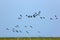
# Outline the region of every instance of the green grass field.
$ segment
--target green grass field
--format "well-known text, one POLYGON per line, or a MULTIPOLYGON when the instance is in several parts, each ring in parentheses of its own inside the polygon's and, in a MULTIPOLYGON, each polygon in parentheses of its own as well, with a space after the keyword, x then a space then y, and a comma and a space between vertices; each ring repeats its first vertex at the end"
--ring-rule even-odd
POLYGON ((60 38, 0 38, 0 40, 60 40, 60 38))

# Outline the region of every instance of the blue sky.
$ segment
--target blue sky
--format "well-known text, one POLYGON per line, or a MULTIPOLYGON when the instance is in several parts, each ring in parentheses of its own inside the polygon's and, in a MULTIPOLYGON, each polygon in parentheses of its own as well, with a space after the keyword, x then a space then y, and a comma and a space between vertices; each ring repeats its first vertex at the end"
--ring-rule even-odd
MULTIPOLYGON (((60 30, 59 32, 60 28, 60 0, 0 0, 0 37, 60 37, 60 30), (39 12, 37 11, 41 11, 41 12, 40 16, 36 17, 37 18, 32 18, 30 19, 26 17, 26 13, 28 15, 32 15, 36 12, 39 12), (12 27, 13 29, 15 25, 18 25, 16 24, 20 25, 20 29, 19 27, 18 30, 22 30, 22 33, 13 33, 12 31, 12 27), (18 18, 20 14, 22 15, 22 19, 20 20, 18 20, 18 18), (47 18, 44 20, 42 18, 42 20, 38 17, 42 16, 43 18, 43 16, 47 18), (54 16, 55 15, 57 15, 58 19, 56 20, 54 16), (28 27, 27 29, 23 26, 27 25, 28 27), (32 25, 33 26, 32 30, 29 26, 32 25), (11 29, 8 31, 5 29, 7 28, 11 29), (29 34, 28 34, 24 31, 29 31, 29 34), (37 31, 40 31, 42 33, 37 33, 37 31), (51 20, 48 18, 53 18, 53 20, 51 20)), ((16 27, 16 29, 17 29, 17 28, 16 27)))

